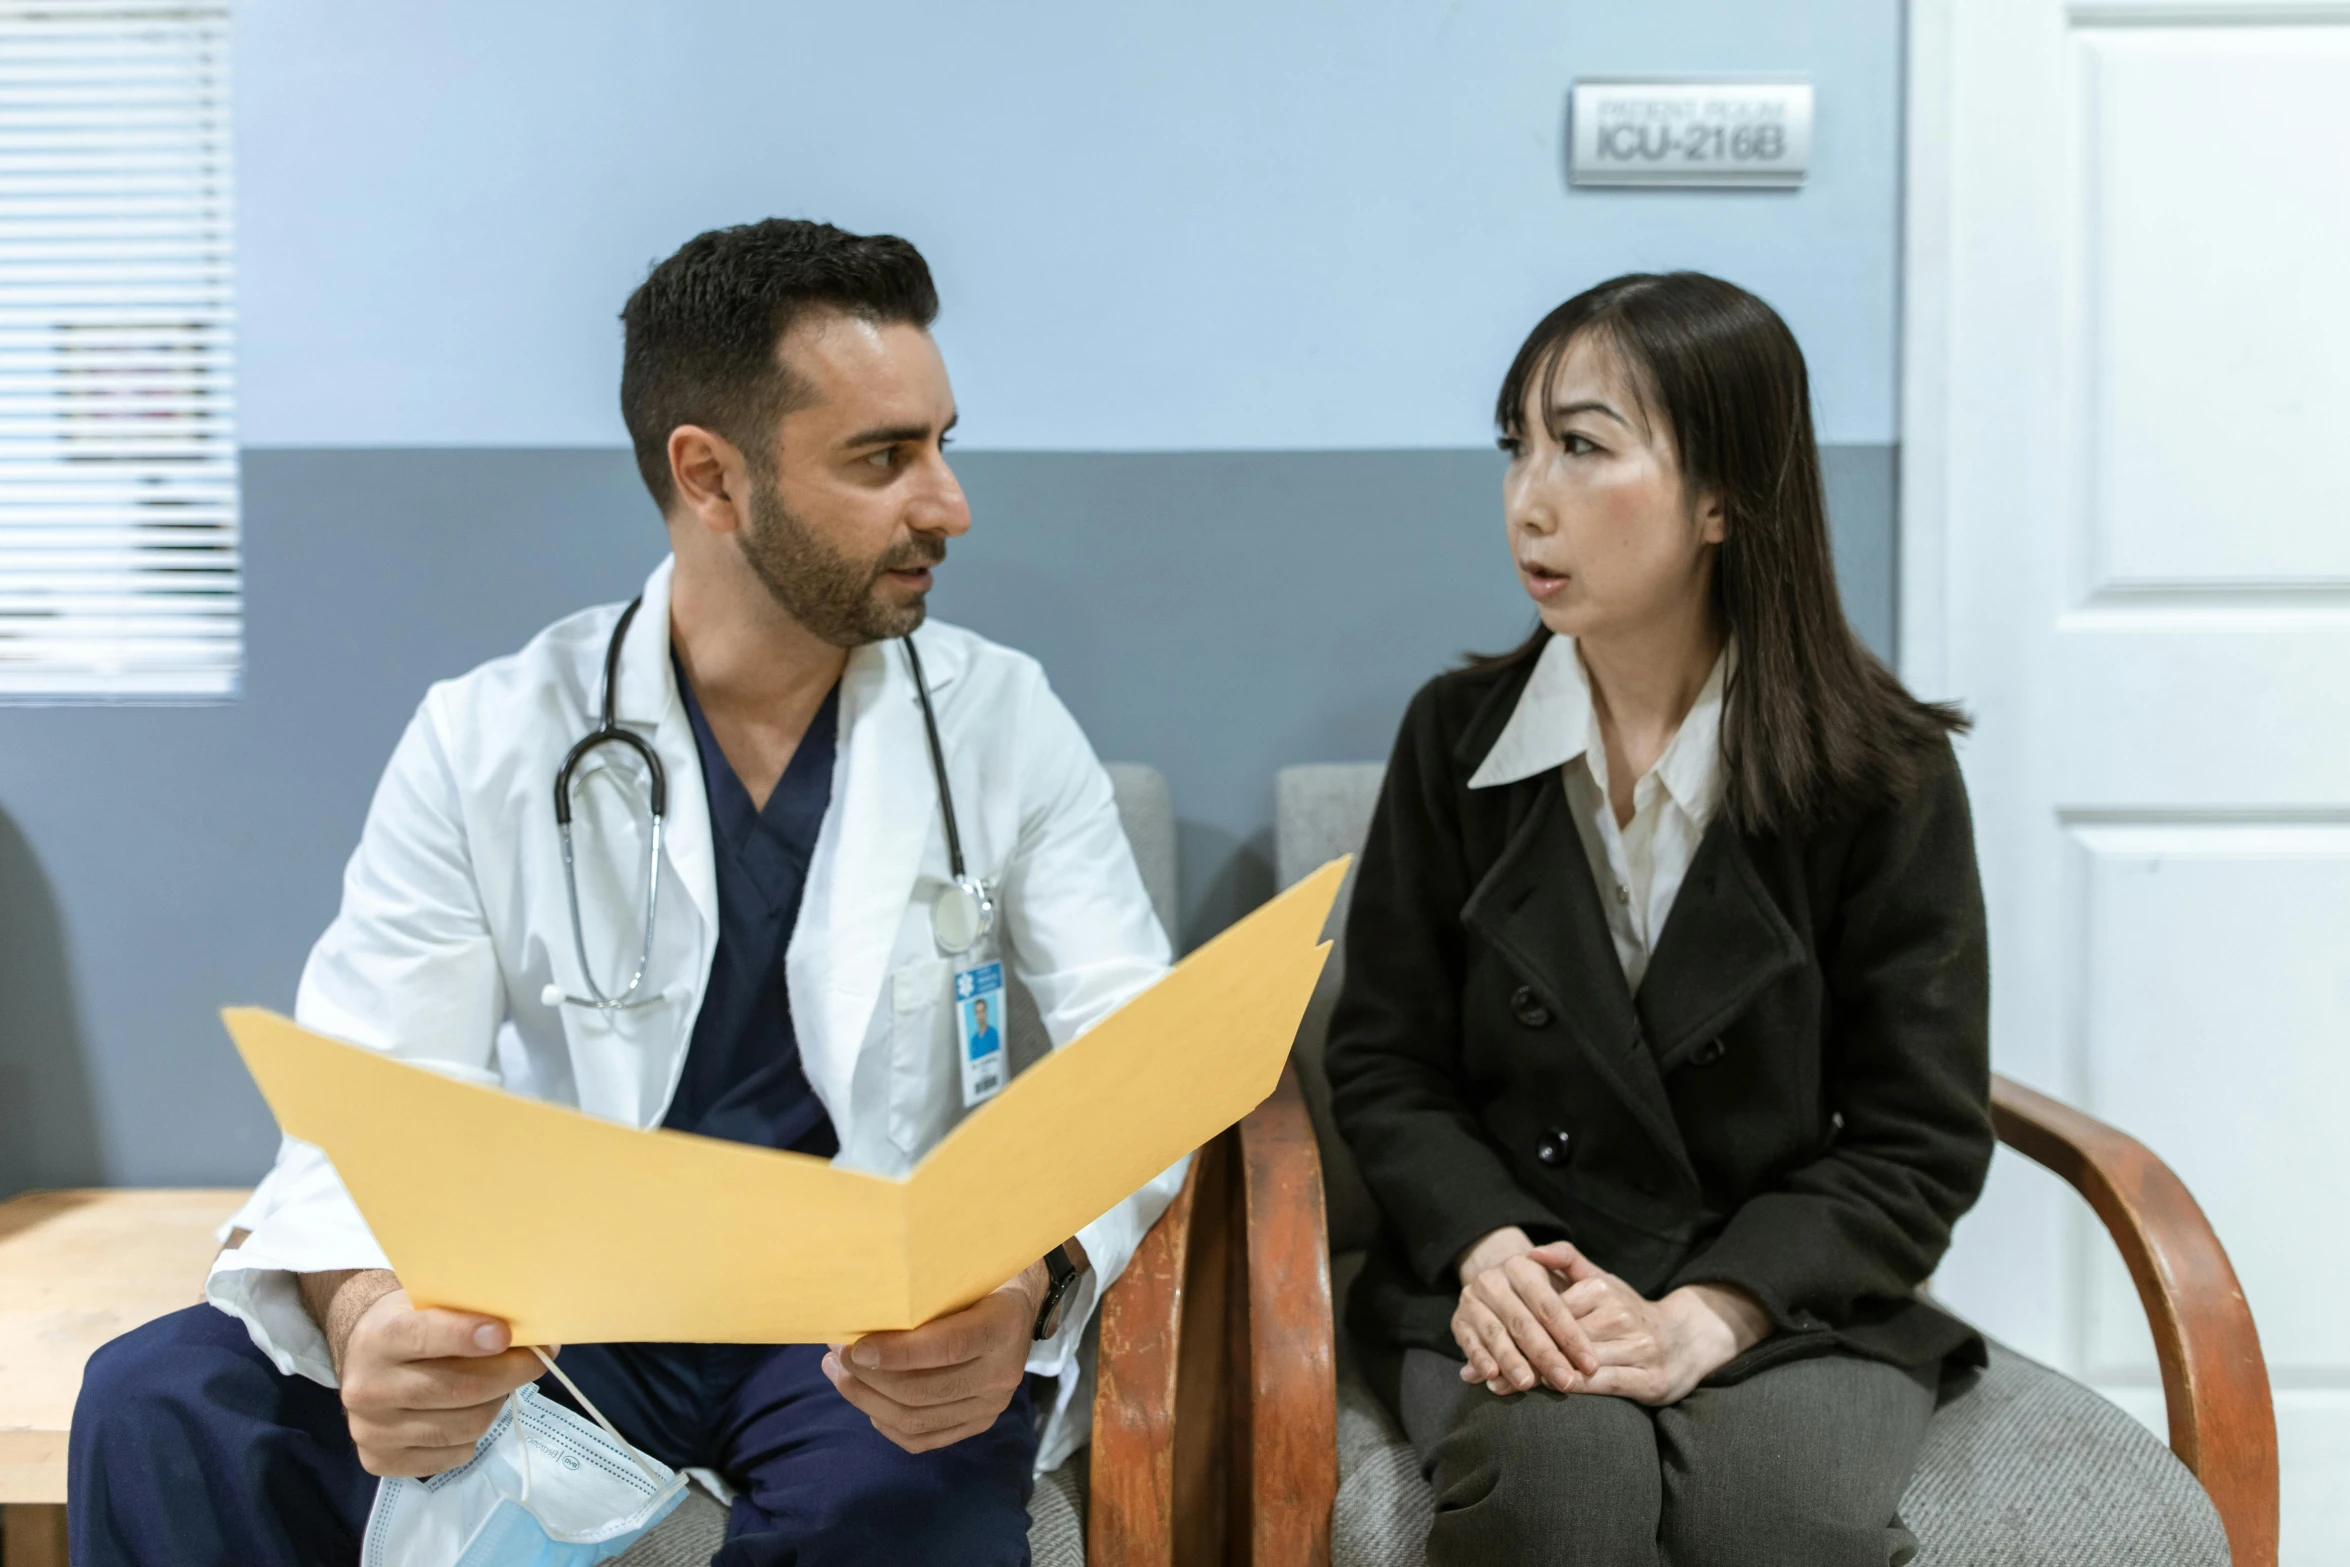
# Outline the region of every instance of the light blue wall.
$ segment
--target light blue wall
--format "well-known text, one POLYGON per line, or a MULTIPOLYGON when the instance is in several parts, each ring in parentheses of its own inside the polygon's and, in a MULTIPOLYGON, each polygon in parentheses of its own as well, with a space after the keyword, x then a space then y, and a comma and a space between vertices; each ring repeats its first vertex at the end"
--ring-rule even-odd
POLYGON ((618 445, 616 306, 650 263, 698 229, 776 213, 907 234, 933 259, 947 302, 940 329, 975 449, 1210 450, 1481 446, 1497 373, 1532 320, 1577 288, 1629 268, 1703 267, 1752 286, 1785 312, 1812 359, 1823 440, 1883 444, 1894 436, 1900 6, 1884 0, 1179 0, 1001 5, 503 0, 246 0, 237 9, 241 436, 256 446, 618 445), (1576 75, 1791 71, 1819 87, 1813 178, 1799 193, 1573 192, 1561 172, 1565 95, 1576 75))

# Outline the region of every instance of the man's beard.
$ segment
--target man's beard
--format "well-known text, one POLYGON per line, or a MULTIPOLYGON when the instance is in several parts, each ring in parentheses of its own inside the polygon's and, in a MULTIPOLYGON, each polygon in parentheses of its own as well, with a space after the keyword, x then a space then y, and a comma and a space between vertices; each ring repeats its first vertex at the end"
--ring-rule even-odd
POLYGON ((903 636, 920 626, 927 615, 923 598, 902 607, 879 596, 878 587, 887 572, 937 566, 946 558, 945 540, 914 538, 893 546, 875 561, 858 560, 837 553, 784 504, 773 483, 757 483, 750 496, 749 525, 738 537, 746 561, 779 605, 805 628, 832 645, 848 648, 903 636))

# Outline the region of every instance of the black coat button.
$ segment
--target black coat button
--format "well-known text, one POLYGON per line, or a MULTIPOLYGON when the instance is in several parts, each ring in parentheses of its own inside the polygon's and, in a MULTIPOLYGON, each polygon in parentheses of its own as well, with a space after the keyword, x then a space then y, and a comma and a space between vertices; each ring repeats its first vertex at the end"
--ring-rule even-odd
POLYGON ((1558 1164, 1564 1155, 1557 1143, 1545 1142, 1537 1146, 1535 1156, 1539 1162, 1547 1166, 1558 1164))
POLYGON ((1547 1129, 1543 1140, 1535 1150, 1535 1159, 1547 1166, 1555 1166, 1565 1161, 1571 1142, 1571 1135, 1566 1129, 1555 1126, 1547 1129))
POLYGON ((1716 1037, 1698 1049, 1691 1057, 1692 1064, 1699 1066, 1709 1065, 1719 1060, 1726 1052, 1726 1047, 1721 1038, 1716 1037))
POLYGON ((1513 993, 1510 1004, 1513 1014, 1520 1023, 1528 1027, 1541 1027, 1549 1023, 1552 1015, 1530 986, 1520 986, 1513 993))

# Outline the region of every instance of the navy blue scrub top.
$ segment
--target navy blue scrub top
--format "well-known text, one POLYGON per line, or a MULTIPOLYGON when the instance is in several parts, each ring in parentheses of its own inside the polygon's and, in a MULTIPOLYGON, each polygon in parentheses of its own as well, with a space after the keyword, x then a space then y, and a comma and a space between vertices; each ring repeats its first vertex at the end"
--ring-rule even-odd
POLYGON ((837 745, 838 687, 828 694, 763 809, 757 809, 714 737, 683 668, 673 655, 676 677, 698 747, 711 821, 720 937, 679 1083, 662 1124, 670 1129, 830 1158, 839 1151, 836 1130, 805 1076, 790 1010, 785 963, 822 821, 829 807, 837 745))

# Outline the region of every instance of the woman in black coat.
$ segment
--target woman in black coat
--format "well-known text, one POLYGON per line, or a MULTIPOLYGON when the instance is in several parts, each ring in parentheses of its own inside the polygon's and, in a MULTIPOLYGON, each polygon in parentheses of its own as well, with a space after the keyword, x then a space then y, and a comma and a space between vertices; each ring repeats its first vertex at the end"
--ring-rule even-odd
POLYGON ((1981 1361, 1978 1337, 1917 1295, 1989 1165, 1986 936, 1965 793, 1948 738, 1960 716, 1912 697, 1850 632, 1835 590, 1803 357, 1784 324, 1762 301, 1716 278, 1677 274, 1620 278, 1570 300, 1536 327, 1498 398, 1508 544, 1543 624, 1525 647, 1432 680, 1405 717, 1359 870, 1327 1060, 1336 1120, 1384 1214, 1384 1235, 1352 1296, 1351 1316, 1438 1492, 1430 1561, 1842 1567, 1906 1562, 1917 1548, 1895 1514, 1945 1375, 1981 1361))

